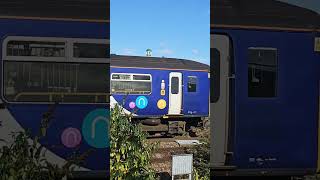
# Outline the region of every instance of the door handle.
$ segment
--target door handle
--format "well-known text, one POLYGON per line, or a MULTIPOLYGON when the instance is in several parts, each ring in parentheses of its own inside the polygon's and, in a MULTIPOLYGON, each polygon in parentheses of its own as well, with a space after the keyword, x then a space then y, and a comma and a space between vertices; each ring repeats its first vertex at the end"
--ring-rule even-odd
POLYGON ((235 74, 231 74, 233 75, 226 77, 229 79, 235 79, 235 74))

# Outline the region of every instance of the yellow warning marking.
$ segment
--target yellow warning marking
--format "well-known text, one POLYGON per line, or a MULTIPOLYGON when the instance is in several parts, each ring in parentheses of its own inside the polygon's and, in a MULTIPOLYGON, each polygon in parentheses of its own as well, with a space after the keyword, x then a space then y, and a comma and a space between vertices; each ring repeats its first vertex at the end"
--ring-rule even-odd
POLYGON ((314 50, 316 52, 320 52, 320 37, 316 37, 315 39, 315 43, 314 50))
POLYGON ((158 108, 160 109, 164 109, 166 106, 166 101, 162 99, 160 99, 157 103, 158 108))
POLYGON ((163 97, 165 94, 165 90, 161 90, 161 92, 160 92, 163 97))

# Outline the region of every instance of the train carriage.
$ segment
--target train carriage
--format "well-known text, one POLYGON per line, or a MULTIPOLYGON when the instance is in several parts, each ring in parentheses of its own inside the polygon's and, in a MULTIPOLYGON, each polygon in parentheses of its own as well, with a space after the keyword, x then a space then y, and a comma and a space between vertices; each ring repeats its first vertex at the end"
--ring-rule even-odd
POLYGON ((175 133, 184 131, 186 126, 193 124, 194 126, 203 118, 208 116, 209 108, 209 66, 198 62, 182 59, 166 58, 112 55, 111 60, 110 88, 111 96, 110 102, 112 107, 117 103, 123 106, 125 112, 129 113, 133 113, 133 118, 147 126, 143 126, 144 130, 151 132, 162 131, 164 132, 175 133), (174 123, 168 123, 172 121, 181 122, 181 126, 174 127, 174 123))
POLYGON ((211 5, 211 74, 212 80, 211 95, 211 169, 214 176, 261 175, 301 175, 314 174, 319 171, 319 71, 319 24, 320 20, 318 14, 312 11, 277 1, 264 0, 258 1, 215 0, 211 5))
POLYGON ((55 164, 61 165, 77 151, 81 154, 91 149, 95 150, 85 161, 83 165, 77 169, 76 175, 89 175, 107 177, 109 169, 109 152, 107 132, 109 100, 108 85, 109 81, 106 76, 109 72, 109 1, 102 1, 98 0, 92 1, 41 1, 33 0, 29 1, 14 0, 12 1, 0 1, 0 34, 1 76, 0 80, 1 92, 0 101, 1 105, 0 114, 2 124, 0 137, 10 141, 10 132, 30 130, 33 135, 38 135, 43 116, 46 112, 53 111, 46 137, 40 143, 45 147, 47 160, 55 164))

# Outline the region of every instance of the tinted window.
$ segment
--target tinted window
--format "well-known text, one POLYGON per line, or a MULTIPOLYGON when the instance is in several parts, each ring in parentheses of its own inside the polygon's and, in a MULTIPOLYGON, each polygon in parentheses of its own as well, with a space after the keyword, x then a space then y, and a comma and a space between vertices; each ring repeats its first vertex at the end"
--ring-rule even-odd
POLYGON ((151 82, 147 82, 131 81, 112 81, 111 86, 111 92, 117 94, 150 94, 151 92, 151 82))
POLYGON ((277 50, 273 49, 266 49, 250 48, 248 54, 248 97, 276 97, 277 72, 277 50))
POLYGON ((79 64, 67 63, 23 62, 15 62, 5 61, 4 65, 4 95, 7 100, 13 102, 52 102, 56 101, 63 102, 98 103, 106 103, 109 99, 108 91, 109 87, 108 73, 109 68, 108 64, 79 64))
POLYGON ((152 85, 151 76, 149 75, 141 75, 123 74, 112 74, 111 87, 111 93, 116 94, 151 94, 152 89, 152 85))
POLYGON ((172 77, 171 80, 171 94, 178 94, 179 92, 179 78, 177 77, 172 77))
POLYGON ((73 48, 74 57, 81 58, 108 58, 110 57, 109 46, 106 44, 102 44, 84 43, 74 43, 74 50, 73 48))
POLYGON ((212 103, 217 102, 219 98, 220 94, 220 57, 220 53, 216 48, 212 48, 210 54, 210 75, 210 99, 212 103))
POLYGON ((65 43, 63 42, 52 42, 32 41, 9 41, 7 45, 7 56, 23 56, 44 57, 64 57, 65 55, 65 43))
POLYGON ((188 92, 196 92, 197 90, 197 77, 189 76, 188 79, 188 92))
POLYGON ((142 75, 133 75, 133 80, 150 80, 150 76, 142 75))

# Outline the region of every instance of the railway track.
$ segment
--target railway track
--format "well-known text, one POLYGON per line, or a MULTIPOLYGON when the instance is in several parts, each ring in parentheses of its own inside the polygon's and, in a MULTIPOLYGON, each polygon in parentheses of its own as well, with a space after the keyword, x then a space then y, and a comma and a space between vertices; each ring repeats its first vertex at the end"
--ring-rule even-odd
POLYGON ((147 141, 151 143, 159 142, 159 146, 158 147, 154 152, 152 156, 151 163, 152 168, 158 173, 164 173, 171 174, 171 167, 172 155, 177 154, 183 154, 187 153, 187 149, 195 145, 181 145, 175 141, 178 140, 202 140, 200 139, 202 138, 198 137, 178 136, 176 137, 158 137, 148 138, 147 141))
POLYGON ((148 139, 149 142, 153 142, 155 141, 159 142, 159 147, 153 153, 151 161, 151 165, 154 170, 158 173, 164 173, 171 174, 171 164, 172 154, 181 154, 185 153, 185 147, 181 147, 178 143, 174 142, 174 139, 172 138, 164 138, 158 139, 160 138, 155 138, 153 139, 148 139))
POLYGON ((168 135, 159 133, 149 134, 148 137, 148 141, 155 141, 164 142, 162 141, 168 142, 172 141, 173 142, 176 140, 200 140, 204 138, 203 134, 208 133, 209 133, 209 129, 205 129, 197 127, 191 132, 193 133, 187 133, 180 135, 168 135))
POLYGON ((181 145, 176 142, 176 140, 197 140, 201 141, 201 140, 209 137, 210 131, 209 129, 197 128, 196 133, 197 137, 192 137, 188 135, 176 136, 171 137, 165 136, 156 136, 148 137, 147 142, 152 143, 159 142, 159 146, 158 147, 155 151, 152 156, 151 163, 152 168, 158 173, 172 174, 171 173, 171 167, 172 155, 175 154, 182 154, 187 153, 187 149, 195 145, 181 145))

